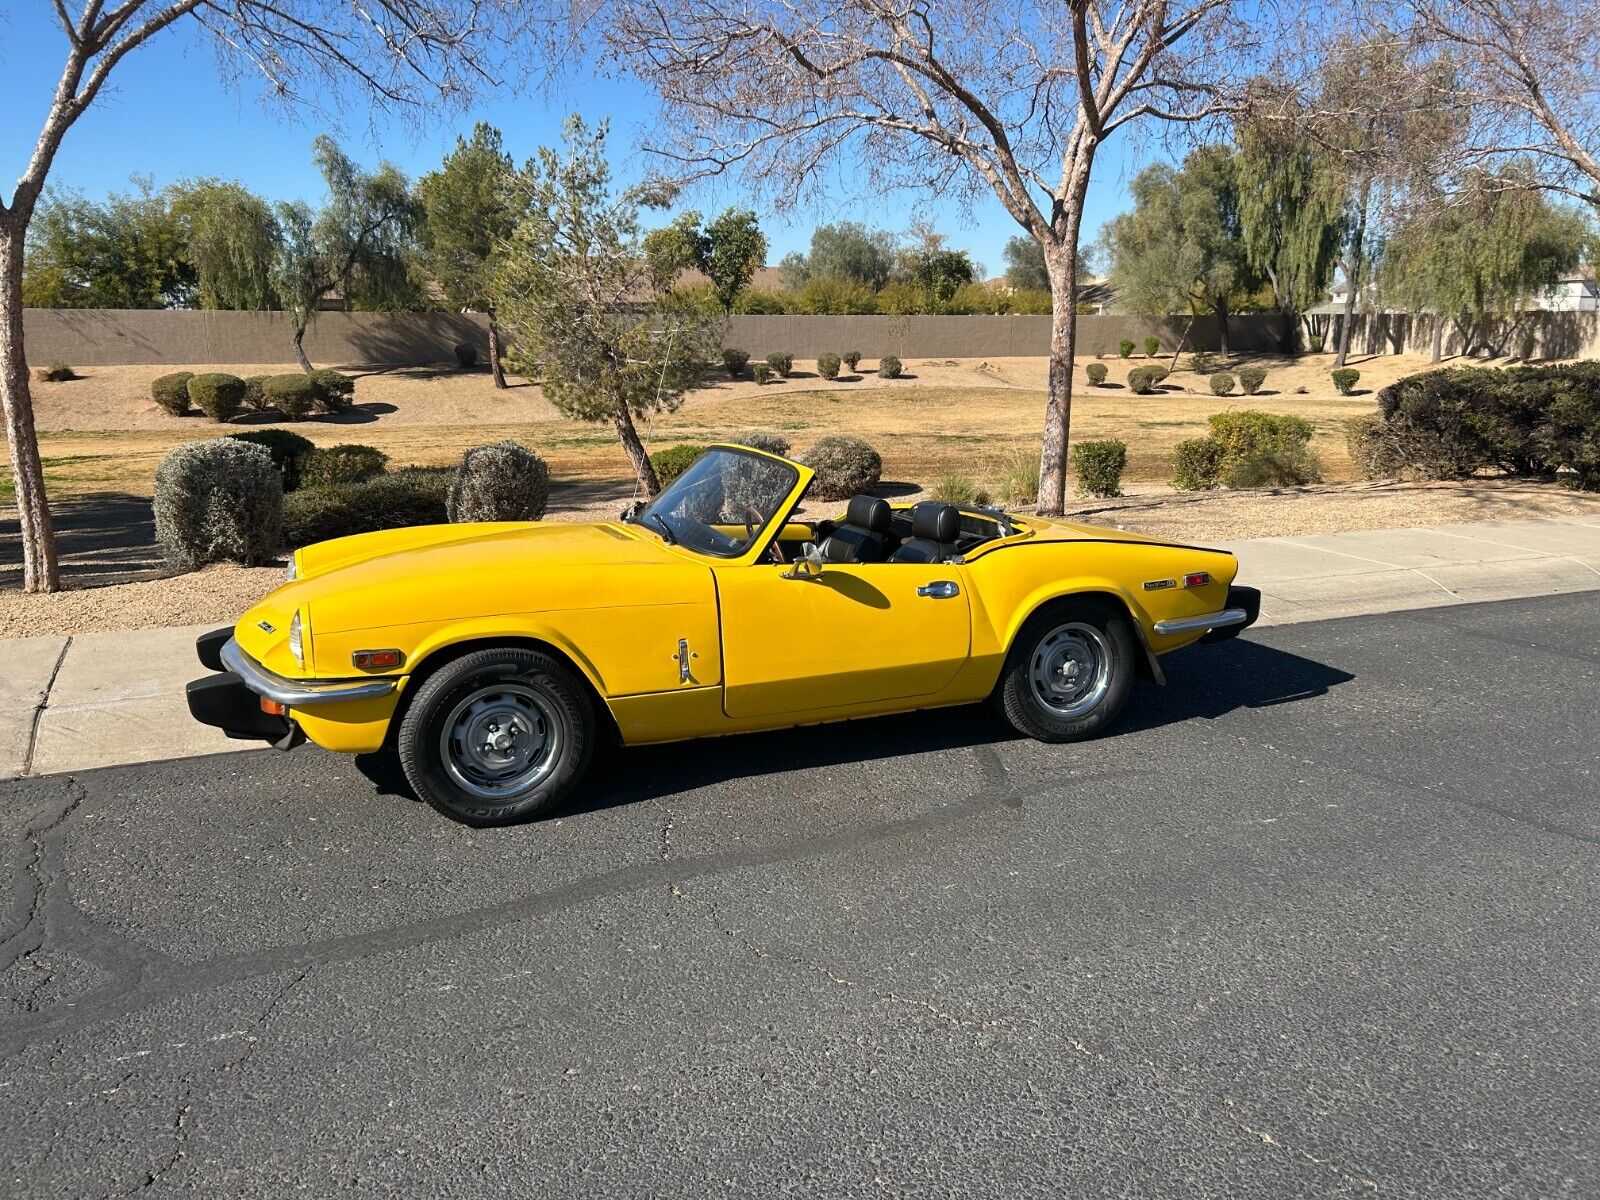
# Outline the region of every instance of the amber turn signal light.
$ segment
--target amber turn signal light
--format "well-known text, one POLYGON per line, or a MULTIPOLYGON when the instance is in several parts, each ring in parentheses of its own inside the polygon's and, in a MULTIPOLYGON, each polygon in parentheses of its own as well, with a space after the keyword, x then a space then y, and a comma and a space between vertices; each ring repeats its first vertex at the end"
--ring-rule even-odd
POLYGON ((364 671, 387 670, 399 667, 404 662, 404 656, 398 649, 382 649, 380 650, 359 650, 352 653, 352 662, 356 668, 364 671))
POLYGON ((259 706, 263 713, 276 716, 285 716, 288 712, 288 706, 265 697, 260 697, 259 706))

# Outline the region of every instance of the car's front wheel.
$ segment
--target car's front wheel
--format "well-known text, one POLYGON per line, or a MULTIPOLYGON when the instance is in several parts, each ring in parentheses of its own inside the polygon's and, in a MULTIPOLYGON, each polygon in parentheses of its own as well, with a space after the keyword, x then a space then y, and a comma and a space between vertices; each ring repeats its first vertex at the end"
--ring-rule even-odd
POLYGON ((445 665, 424 682, 410 702, 397 734, 397 750, 406 778, 419 797, 452 820, 475 826, 496 826, 529 820, 554 805, 571 790, 587 769, 594 741, 594 714, 587 691, 566 665, 545 652, 524 648, 477 650, 445 665))
POLYGON ((1102 600, 1086 599, 1055 604, 1029 619, 1013 643, 995 693, 995 704, 1017 731, 1043 742, 1069 742, 1091 737, 1109 725, 1125 703, 1134 679, 1137 648, 1127 615, 1102 600))

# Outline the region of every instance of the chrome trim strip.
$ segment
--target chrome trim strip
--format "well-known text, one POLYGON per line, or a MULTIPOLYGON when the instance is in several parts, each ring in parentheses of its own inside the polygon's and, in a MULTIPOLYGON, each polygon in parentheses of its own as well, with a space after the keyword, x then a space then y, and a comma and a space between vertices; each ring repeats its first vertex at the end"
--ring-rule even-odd
POLYGON ((1154 631, 1161 636, 1195 632, 1201 632, 1245 623, 1248 619, 1248 613, 1242 608, 1229 608, 1215 614, 1210 614, 1197 617, 1178 618, 1155 622, 1154 631))
POLYGON ((291 680, 268 670, 244 652, 235 639, 230 638, 223 647, 219 656, 225 668, 241 677, 251 691, 292 708, 297 708, 384 696, 394 691, 397 682, 391 679, 344 682, 323 682, 291 680))

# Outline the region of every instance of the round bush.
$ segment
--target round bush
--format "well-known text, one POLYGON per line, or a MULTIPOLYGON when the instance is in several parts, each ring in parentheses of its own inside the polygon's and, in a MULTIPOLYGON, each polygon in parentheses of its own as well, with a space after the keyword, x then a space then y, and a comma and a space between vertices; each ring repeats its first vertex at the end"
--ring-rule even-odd
POLYGON ((1147 336, 1144 341, 1145 352, 1148 358, 1155 358, 1160 350, 1160 341, 1159 337, 1153 336, 1147 336))
POLYGON ((1331 376, 1332 381, 1340 394, 1349 396, 1360 378, 1360 371, 1350 368, 1342 368, 1332 371, 1331 376))
POLYGON ((223 372, 191 375, 186 387, 190 400, 215 422, 226 422, 239 412, 245 401, 246 385, 244 379, 223 372))
POLYGON ((649 457, 656 474, 660 486, 664 487, 676 479, 696 461, 705 450, 705 446, 680 444, 651 453, 649 457))
POLYGON ((752 377, 758 385, 766 384, 773 376, 772 368, 765 362, 759 362, 752 366, 752 377))
POLYGON ((454 473, 450 468, 407 468, 374 477, 364 482, 303 489, 284 498, 285 543, 296 548, 326 540, 385 529, 446 523, 446 498, 454 473))
POLYGON ((1133 393, 1141 395, 1152 394, 1156 388, 1167 376, 1168 372, 1162 367, 1153 365, 1133 368, 1128 374, 1128 386, 1133 393))
POLYGON ((880 378, 891 379, 899 378, 903 371, 901 360, 891 354, 881 357, 877 373, 880 378))
POLYGON ((309 377, 314 383, 318 405, 324 412, 335 414, 349 411, 352 407, 355 384, 354 379, 332 369, 321 369, 311 373, 309 377))
POLYGON ((187 415, 191 409, 191 402, 187 389, 188 382, 193 376, 192 372, 183 371, 162 375, 151 381, 151 394, 157 404, 172 415, 179 416, 187 415))
POLYGON ((1258 367, 1246 367, 1239 370, 1238 377, 1241 389, 1245 395, 1255 395, 1267 378, 1267 371, 1258 367))
POLYGON ((1108 368, 1104 363, 1097 362, 1086 365, 1086 374, 1090 385, 1098 387, 1104 384, 1108 374, 1108 368))
POLYGON ((1245 457, 1231 464, 1226 473, 1225 480, 1227 487, 1234 489, 1268 487, 1301 486, 1322 481, 1320 459, 1303 445, 1265 451, 1245 457))
POLYGON ((785 352, 774 352, 768 354, 765 361, 772 371, 783 378, 787 378, 792 371, 793 363, 793 355, 785 352))
POLYGON ((1131 357, 1135 348, 1135 343, 1130 339, 1121 339, 1119 343, 1119 349, 1120 357, 1126 359, 1131 357))
POLYGON ((270 455, 283 480, 283 490, 286 494, 292 492, 299 486, 301 466, 304 460, 315 448, 313 443, 301 436, 286 430, 276 429, 257 429, 227 435, 229 438, 264 448, 270 455))
POLYGON ((1126 464, 1126 445, 1121 440, 1081 441, 1072 447, 1072 465, 1077 478, 1077 490, 1079 494, 1107 498, 1121 496, 1120 479, 1126 464))
POLYGON ((839 500, 871 491, 881 479, 882 457, 867 443, 855 437, 837 435, 822 438, 800 457, 799 461, 816 472, 809 494, 820 500, 839 500))
POLYGON ((228 437, 178 446, 165 457, 156 472, 153 505, 157 540, 167 560, 179 569, 192 570, 210 563, 226 561, 258 566, 273 560, 283 540, 283 480, 269 453, 262 447, 228 437))
POLYGON ((1212 374, 1209 379, 1210 387, 1214 395, 1223 396, 1231 394, 1236 384, 1235 378, 1230 372, 1220 371, 1212 374))
POLYGON ((374 447, 356 444, 342 444, 326 448, 314 448, 300 460, 300 486, 312 487, 361 482, 383 473, 387 469, 388 456, 374 447))
POLYGON ((305 374, 287 374, 269 377, 262 382, 263 393, 270 405, 291 420, 301 420, 310 415, 317 406, 322 394, 315 380, 305 374))
POLYGON ((271 408, 271 404, 266 395, 263 388, 264 383, 268 376, 262 375, 255 375, 244 378, 245 391, 244 396, 244 406, 254 412, 265 412, 271 408))
POLYGON ((453 353, 459 367, 464 370, 473 369, 478 363, 478 347, 472 343, 463 342, 454 346, 453 353))
POLYGON ((447 513, 452 523, 502 521, 536 521, 542 518, 547 506, 549 490, 549 466, 537 454, 512 440, 472 448, 467 451, 450 487, 447 499, 447 513))
POLYGON ((722 352, 722 360, 725 368, 730 376, 734 378, 740 378, 748 364, 750 356, 748 352, 742 349, 734 348, 724 348, 722 352))
POLYGON ((825 353, 818 356, 817 360, 817 369, 820 376, 828 380, 833 380, 838 378, 842 361, 840 354, 825 353))
POLYGON ((748 447, 785 457, 789 455, 791 445, 788 439, 777 433, 761 431, 751 431, 726 439, 730 444, 748 447))
POLYGON ((853 350, 842 353, 841 358, 846 367, 852 372, 855 372, 862 357, 861 352, 853 350))
POLYGON ((1222 443, 1212 436, 1181 441, 1175 448, 1173 454, 1173 487, 1183 491, 1216 489, 1219 485, 1224 451, 1222 443))

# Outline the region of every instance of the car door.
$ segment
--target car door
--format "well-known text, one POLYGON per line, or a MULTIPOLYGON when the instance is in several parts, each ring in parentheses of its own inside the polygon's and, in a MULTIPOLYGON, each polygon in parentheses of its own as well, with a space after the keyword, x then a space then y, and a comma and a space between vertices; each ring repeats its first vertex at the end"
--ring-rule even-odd
POLYGON ((792 570, 770 564, 732 565, 715 570, 722 637, 725 713, 732 718, 837 714, 840 710, 932 695, 950 683, 969 656, 971 637, 969 591, 964 569, 955 565, 885 563, 854 565, 826 564, 818 575, 794 577, 792 570))

